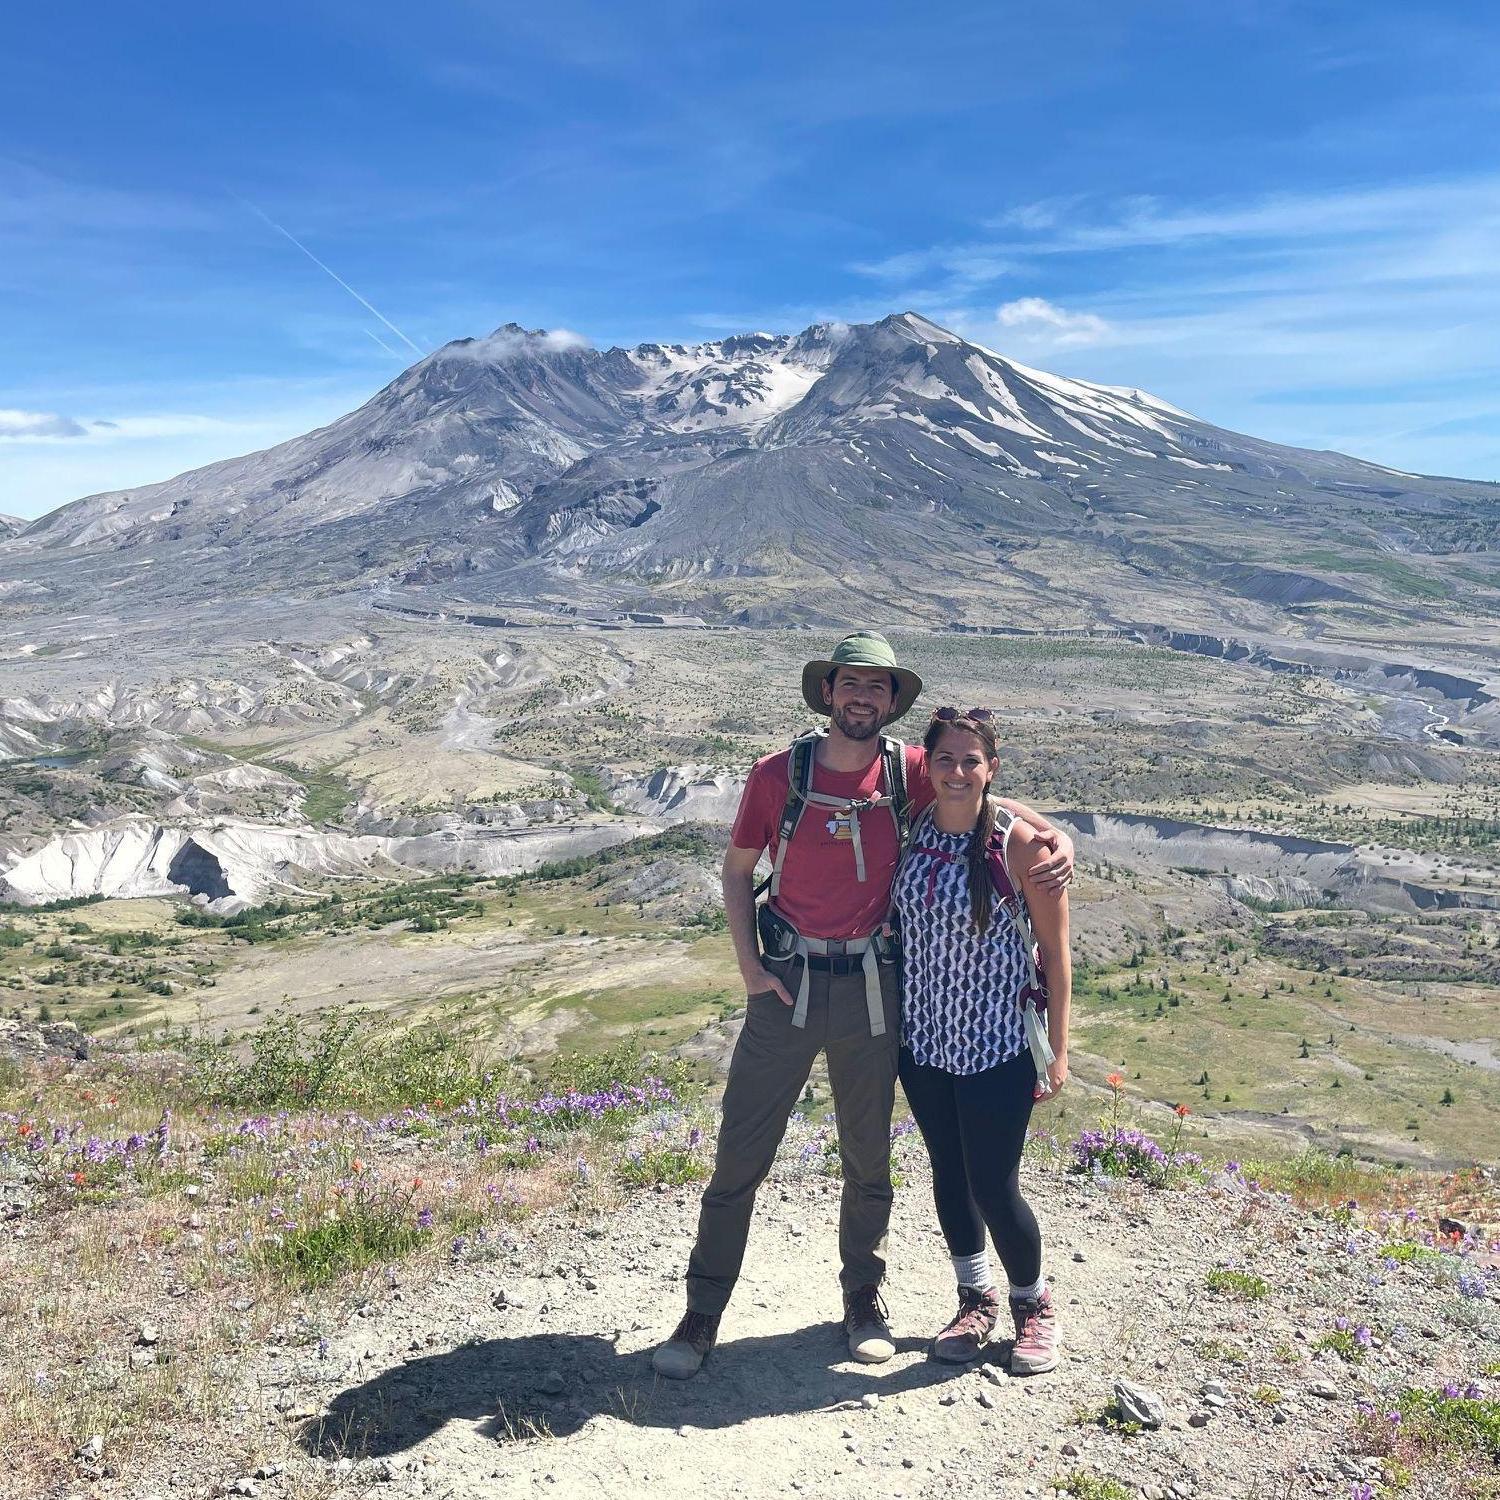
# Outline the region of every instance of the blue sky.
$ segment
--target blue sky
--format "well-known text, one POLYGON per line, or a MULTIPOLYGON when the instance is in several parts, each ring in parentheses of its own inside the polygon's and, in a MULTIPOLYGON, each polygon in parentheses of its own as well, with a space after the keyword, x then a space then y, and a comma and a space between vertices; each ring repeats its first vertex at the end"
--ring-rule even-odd
POLYGON ((7 19, 0 105, 0 511, 32 516, 83 493, 145 482, 293 435, 350 410, 426 349, 512 321, 579 332, 597 344, 698 339, 913 308, 1030 365, 1149 390, 1222 425, 1289 443, 1338 448, 1402 468, 1500 480, 1500 25, 1489 6, 1297 0, 1064 0, 1035 4, 593 4, 299 0, 298 4, 158 0, 151 6, 20 7, 7 19), (364 301, 311 262, 290 233, 364 301))

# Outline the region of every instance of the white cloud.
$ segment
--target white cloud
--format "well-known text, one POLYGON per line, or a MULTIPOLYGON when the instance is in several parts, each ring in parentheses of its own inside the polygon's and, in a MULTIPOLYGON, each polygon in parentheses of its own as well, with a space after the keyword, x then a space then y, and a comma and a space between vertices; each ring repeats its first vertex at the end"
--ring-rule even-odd
POLYGON ((529 331, 509 323, 483 338, 449 344, 438 352, 445 358, 468 358, 488 363, 499 363, 528 354, 565 352, 593 347, 591 341, 584 336, 567 329, 529 331))
POLYGON ((1443 417, 1492 411, 1500 358, 1500 173, 1458 179, 1423 179, 1309 192, 1171 202, 1150 196, 1050 200, 1013 209, 989 221, 990 239, 909 249, 861 268, 894 304, 914 307, 979 342, 1066 375, 1146 389, 1226 427, 1301 446, 1339 448, 1406 470, 1500 478, 1500 420, 1486 417, 1484 431, 1437 431, 1443 417), (1004 282, 1045 286, 1052 299, 1021 296, 996 309, 995 279, 976 288, 973 273, 987 261, 1007 265, 1004 282))
POLYGON ((0 441, 77 438, 85 436, 87 429, 72 418, 56 413, 0 408, 0 441))
POLYGON ((83 438, 0 441, 0 512, 30 518, 84 495, 154 483, 193 468, 237 454, 258 451, 326 424, 357 406, 368 392, 318 384, 300 388, 285 382, 274 392, 254 381, 236 394, 229 386, 209 392, 228 407, 221 415, 164 410, 80 422, 87 430, 83 438))
MULTIPOLYGON (((1025 246, 1032 254, 1174 245, 1211 240, 1258 242, 1281 240, 1324 240, 1356 235, 1427 234, 1449 226, 1493 219, 1500 211, 1500 179, 1486 177, 1459 181, 1422 182, 1318 193, 1270 195, 1242 202, 1223 202, 1174 208, 1151 196, 1126 199, 1097 221, 1046 225, 1054 232, 1025 246)), ((1015 227, 1019 223, 1011 214, 991 222, 991 227, 1015 227)), ((1011 252, 1021 247, 1008 244, 993 248, 1011 252)))
POLYGON ((156 439, 221 433, 228 437, 242 425, 232 420, 188 413, 159 413, 120 417, 116 419, 77 419, 59 413, 0 408, 0 443, 112 443, 137 439, 156 439))
POLYGON ((1110 325, 1102 318, 1092 313, 1068 311, 1040 297, 1030 296, 1005 303, 996 310, 996 319, 1003 328, 1020 331, 1038 342, 1049 343, 1056 348, 1076 347, 1100 342, 1110 334, 1110 325))

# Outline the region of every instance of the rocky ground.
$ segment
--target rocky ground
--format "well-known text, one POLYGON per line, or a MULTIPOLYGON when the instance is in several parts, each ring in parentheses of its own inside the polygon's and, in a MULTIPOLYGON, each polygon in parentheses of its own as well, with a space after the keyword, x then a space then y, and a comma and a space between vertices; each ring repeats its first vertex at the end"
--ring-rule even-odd
POLYGON ((763 1190, 746 1269, 717 1348, 700 1378, 680 1386, 653 1379, 648 1352, 678 1317, 697 1187, 648 1188, 598 1220, 563 1210, 512 1226, 497 1239, 459 1246, 451 1265, 427 1285, 391 1273, 385 1288, 320 1340, 291 1328, 239 1371, 238 1413, 224 1427, 189 1436, 155 1472, 94 1479, 90 1492, 133 1497, 213 1494, 452 1497, 569 1496, 1034 1496, 1214 1500, 1395 1495, 1393 1451, 1412 1469, 1404 1495, 1484 1495, 1483 1458, 1414 1450, 1388 1417, 1407 1387, 1493 1390, 1500 1372, 1500 1285, 1493 1249, 1471 1234, 1466 1257, 1422 1248, 1409 1262, 1389 1253, 1435 1229, 1426 1210, 1375 1218, 1353 1209, 1306 1211, 1228 1171, 1176 1189, 1068 1174, 1044 1151, 1028 1169, 1028 1190, 1041 1218, 1067 1352, 1055 1374, 1024 1380, 1007 1375, 1001 1345, 976 1369, 955 1369, 928 1361, 925 1343, 951 1312, 951 1273, 934 1223, 922 1149, 903 1139, 887 1292, 899 1353, 887 1366, 861 1366, 846 1359, 837 1325, 836 1184, 791 1152, 763 1190), (1157 1427, 1120 1427, 1117 1381, 1134 1382, 1157 1427), (1263 1277, 1263 1295, 1249 1282, 1212 1287, 1214 1271, 1263 1277))

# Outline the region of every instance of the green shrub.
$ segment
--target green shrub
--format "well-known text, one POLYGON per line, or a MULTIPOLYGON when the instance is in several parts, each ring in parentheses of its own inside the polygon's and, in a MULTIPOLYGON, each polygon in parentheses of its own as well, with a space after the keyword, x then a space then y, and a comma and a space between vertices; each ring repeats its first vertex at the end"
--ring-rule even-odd
POLYGON ((617 1175, 625 1185, 635 1187, 663 1184, 677 1186, 705 1179, 709 1173, 709 1165, 702 1152, 693 1145, 671 1146, 661 1143, 654 1143, 642 1149, 629 1152, 617 1165, 617 1175))
POLYGON ((1500 1399, 1477 1396, 1449 1396, 1444 1391, 1410 1388, 1403 1392, 1396 1405, 1406 1424, 1406 1436, 1431 1452, 1457 1457, 1467 1455, 1482 1456, 1494 1464, 1500 1464, 1500 1399))
POLYGON ((176 1040, 189 1059, 189 1089, 204 1102, 228 1108, 346 1108, 366 1110, 462 1101, 481 1091, 484 1076, 481 1061, 466 1039, 429 1024, 391 1035, 385 1025, 368 1016, 325 1014, 315 1021, 282 1009, 241 1040, 244 1055, 202 1035, 183 1033, 176 1040))
POLYGON ((1210 1290, 1238 1300, 1253 1301, 1263 1299, 1269 1292, 1269 1284, 1258 1275, 1225 1268, 1215 1268, 1207 1273, 1206 1284, 1210 1290))
POLYGON ((639 1086, 652 1078, 659 1078, 678 1093, 686 1082, 689 1070, 681 1061, 663 1059, 642 1049, 634 1042, 624 1041, 597 1053, 569 1053, 560 1055, 554 1059, 546 1075, 546 1086, 558 1093, 573 1091, 584 1094, 602 1092, 617 1084, 639 1086))
POLYGON ((1052 1482, 1052 1487, 1064 1495, 1079 1500, 1134 1500, 1134 1492, 1112 1478, 1092 1475, 1082 1470, 1074 1470, 1070 1474, 1056 1478, 1052 1482))
POLYGON ((1411 1241, 1397 1241, 1388 1243, 1379 1248, 1378 1255, 1383 1259, 1390 1259, 1402 1263, 1437 1261, 1442 1259, 1441 1253, 1429 1247, 1423 1246, 1411 1241))
POLYGON ((422 1241, 429 1231, 415 1216, 411 1194, 377 1190, 356 1192, 336 1202, 326 1215, 282 1229, 259 1244, 254 1255, 260 1265, 286 1283, 305 1289, 324 1286, 353 1271, 404 1255, 422 1241))

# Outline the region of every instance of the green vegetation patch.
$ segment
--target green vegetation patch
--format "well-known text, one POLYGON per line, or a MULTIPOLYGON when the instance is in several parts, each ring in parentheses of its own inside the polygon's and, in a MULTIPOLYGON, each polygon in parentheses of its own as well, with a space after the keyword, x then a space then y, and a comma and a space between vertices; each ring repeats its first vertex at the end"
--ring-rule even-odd
POLYGON ((1403 597, 1427 600, 1447 599, 1451 592, 1451 586, 1445 582, 1433 580, 1406 563, 1390 557, 1352 554, 1326 549, 1314 549, 1299 555, 1301 563, 1306 566, 1372 577, 1403 597))
POLYGON ((664 1185, 676 1186, 707 1179, 711 1165, 701 1146, 701 1132, 694 1129, 685 1144, 673 1145, 654 1141, 628 1152, 617 1165, 617 1176, 626 1186, 635 1187, 664 1185))
POLYGON ((313 1021, 283 1009, 238 1042, 227 1036, 217 1041, 184 1030, 170 1040, 188 1057, 187 1088, 199 1102, 225 1108, 312 1108, 385 1109, 467 1098, 481 1089, 487 1070, 469 1040, 427 1024, 394 1036, 367 1016, 326 1014, 313 1021))
POLYGON ((1500 1491, 1500 1400, 1485 1396, 1478 1386, 1450 1383, 1440 1389, 1407 1388, 1392 1402, 1362 1402, 1353 1437, 1355 1449, 1381 1458, 1394 1489, 1418 1473, 1433 1481, 1446 1477, 1457 1486, 1440 1492, 1465 1495, 1466 1500, 1495 1500, 1500 1491))
POLYGON ((283 1218, 275 1230, 257 1245, 254 1256, 256 1263, 279 1280, 305 1288, 321 1287, 374 1264, 397 1259, 411 1252, 432 1231, 432 1218, 413 1208, 414 1193, 375 1188, 357 1190, 340 1197, 329 1210, 311 1210, 314 1216, 306 1222, 283 1218))
POLYGON ((1134 1500, 1134 1492, 1113 1478, 1093 1475, 1081 1470, 1075 1470, 1066 1475, 1055 1477, 1051 1482, 1053 1488, 1063 1495, 1079 1500, 1134 1500))
POLYGON ((1206 1275, 1206 1284, 1209 1290, 1234 1300, 1257 1301, 1267 1297, 1270 1285, 1260 1276, 1245 1272, 1226 1268, 1214 1268, 1206 1275))
POLYGON ((542 864, 526 874, 514 877, 507 883, 556 881, 576 878, 624 860, 674 855, 682 858, 718 860, 722 853, 722 843, 703 824, 683 823, 657 834, 616 844, 589 854, 542 864))

